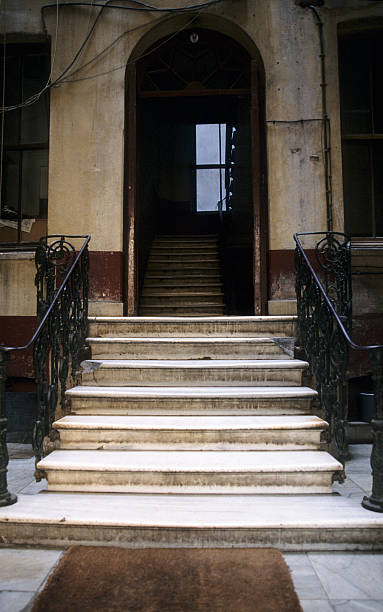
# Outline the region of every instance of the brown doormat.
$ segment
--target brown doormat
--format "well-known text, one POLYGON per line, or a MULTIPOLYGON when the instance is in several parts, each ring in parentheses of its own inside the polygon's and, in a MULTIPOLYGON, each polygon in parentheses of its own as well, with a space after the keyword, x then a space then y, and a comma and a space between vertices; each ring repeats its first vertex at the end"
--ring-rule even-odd
POLYGON ((134 611, 157 612, 173 611, 212 612, 223 611, 296 612, 302 610, 291 580, 288 568, 280 552, 275 549, 128 549, 113 547, 98 547, 74 546, 67 551, 35 602, 32 612, 85 612, 134 611))

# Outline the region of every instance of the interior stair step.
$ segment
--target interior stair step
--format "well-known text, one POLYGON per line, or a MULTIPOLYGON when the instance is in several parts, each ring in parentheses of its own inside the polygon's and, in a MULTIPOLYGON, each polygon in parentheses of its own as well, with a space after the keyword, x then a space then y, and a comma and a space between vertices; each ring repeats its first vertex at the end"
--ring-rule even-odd
POLYGON ((278 344, 269 338, 241 338, 237 337, 223 338, 161 338, 109 337, 89 337, 86 342, 91 346, 93 358, 119 358, 123 357, 131 359, 155 359, 159 357, 163 359, 226 359, 230 358, 253 359, 277 359, 287 357, 278 344))
POLYGON ((274 416, 270 417, 232 416, 173 416, 88 416, 70 415, 62 418, 52 425, 60 434, 60 449, 91 449, 106 450, 110 449, 133 450, 301 450, 319 450, 321 433, 328 425, 317 416, 274 416))
POLYGON ((128 451, 59 450, 53 452, 38 463, 37 468, 46 472, 48 483, 48 490, 59 491, 86 491, 138 493, 181 493, 189 494, 212 493, 216 494, 235 493, 330 493, 334 473, 342 469, 342 465, 327 453, 322 451, 228 451, 224 452, 216 451, 128 451))
POLYGON ((303 370, 309 365, 305 362, 293 359, 267 360, 151 360, 87 360, 82 363, 83 369, 82 379, 85 384, 90 385, 114 386, 131 385, 176 386, 185 385, 198 386, 235 385, 239 386, 253 384, 260 386, 300 386, 303 370))
POLYGON ((183 290, 191 287, 195 290, 199 290, 204 291, 206 286, 211 290, 216 290, 221 291, 223 284, 219 276, 213 277, 188 277, 188 276, 176 278, 172 276, 169 277, 165 276, 147 276, 145 279, 145 288, 143 291, 143 295, 147 291, 152 291, 157 290, 161 292, 165 290, 170 292, 174 290, 175 291, 181 289, 183 290))
POLYGON ((206 259, 206 258, 187 261, 183 261, 177 258, 170 259, 158 258, 157 259, 149 260, 147 266, 147 272, 158 271, 168 272, 171 270, 181 270, 185 275, 186 271, 192 270, 197 271, 212 270, 216 272, 220 272, 220 268, 219 261, 215 258, 206 259))
POLYGON ((216 245, 198 244, 191 245, 189 244, 180 244, 166 245, 153 243, 150 254, 154 257, 158 256, 181 257, 195 256, 199 257, 204 256, 212 256, 217 257, 219 253, 219 249, 216 245))
POLYGON ((139 312, 141 316, 165 316, 167 315, 184 317, 185 316, 192 316, 197 317, 206 316, 210 317, 223 315, 225 311, 224 305, 221 306, 216 304, 206 303, 196 303, 192 306, 169 306, 162 304, 153 304, 149 306, 139 306, 139 312))
POLYGON ((217 241, 218 239, 217 234, 200 234, 192 235, 194 234, 176 235, 171 235, 159 234, 155 239, 155 240, 163 242, 181 241, 184 242, 204 242, 217 241))
POLYGON ((147 269, 153 269, 154 266, 170 264, 168 265, 174 266, 175 264, 189 266, 195 263, 199 268, 202 264, 203 267, 209 267, 214 265, 219 266, 219 257, 213 254, 211 255, 182 253, 178 254, 171 253, 169 254, 164 253, 159 255, 152 254, 149 256, 147 264, 147 269))
POLYGON ((204 317, 196 319, 189 317, 89 317, 89 337, 103 336, 164 337, 195 337, 206 336, 215 338, 232 336, 249 337, 296 337, 296 316, 258 316, 250 317, 220 316, 218 317, 204 317))
POLYGON ((183 306, 190 307, 203 306, 224 307, 222 294, 205 292, 197 293, 190 291, 182 294, 165 294, 145 295, 141 297, 140 308, 148 306, 170 306, 174 307, 183 306))
POLYGON ((311 401, 317 396, 317 392, 307 387, 257 387, 250 386, 202 387, 176 387, 130 386, 118 387, 89 386, 81 385, 68 390, 65 394, 70 401, 72 414, 92 415, 218 415, 222 416, 235 415, 267 416, 280 415, 304 415, 310 411, 311 401))
POLYGON ((221 272, 217 267, 213 270, 207 268, 200 270, 193 267, 185 271, 181 269, 169 271, 166 267, 163 271, 159 270, 147 270, 145 278, 145 282, 152 279, 158 280, 159 279, 164 279, 168 280, 172 279, 176 282, 182 282, 190 279, 198 283, 198 279, 205 280, 209 283, 211 279, 215 282, 221 280, 221 272))
POLYGON ((156 296, 173 298, 172 297, 203 296, 219 296, 223 299, 222 287, 222 283, 218 283, 214 284, 210 283, 206 283, 202 286, 198 284, 190 286, 186 286, 178 282, 178 285, 171 285, 167 286, 163 284, 158 286, 154 286, 150 283, 146 283, 141 295, 143 298, 156 296))

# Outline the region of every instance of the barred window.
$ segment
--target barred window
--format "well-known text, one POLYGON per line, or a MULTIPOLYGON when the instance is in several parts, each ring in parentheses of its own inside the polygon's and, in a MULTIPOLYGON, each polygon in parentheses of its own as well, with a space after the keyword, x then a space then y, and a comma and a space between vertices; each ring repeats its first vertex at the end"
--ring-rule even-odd
MULTIPOLYGON (((0 225, 0 243, 10 243, 36 242, 41 235, 46 233, 47 217, 49 118, 49 95, 46 91, 37 101, 30 105, 15 109, 2 114, 1 132, 2 136, 1 210, 0 225)), ((49 77, 49 50, 47 46, 38 44, 13 45, 9 44, 2 48, 2 55, 0 63, 0 74, 1 98, 5 106, 17 105, 43 89, 49 77)))

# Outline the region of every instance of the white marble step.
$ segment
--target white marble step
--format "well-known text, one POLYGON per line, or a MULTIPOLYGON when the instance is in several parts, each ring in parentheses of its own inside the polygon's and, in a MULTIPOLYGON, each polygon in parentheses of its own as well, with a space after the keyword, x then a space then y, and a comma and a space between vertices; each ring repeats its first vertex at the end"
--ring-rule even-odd
POLYGON ((359 498, 349 498, 336 495, 186 495, 141 495, 78 493, 52 493, 48 495, 19 495, 17 504, 0 508, 0 528, 3 540, 9 546, 67 547, 78 544, 136 547, 268 547, 272 546, 284 551, 362 550, 367 551, 380 551, 383 547, 383 515, 367 511, 361 506, 359 498))
POLYGON ((191 317, 168 317, 153 316, 149 317, 89 317, 89 336, 94 337, 98 336, 153 337, 227 337, 231 336, 250 337, 294 337, 296 333, 296 316, 261 316, 245 317, 237 316, 191 317))
POLYGON ((62 418, 53 424, 53 428, 60 432, 60 450, 74 449, 171 450, 319 450, 321 432, 328 426, 323 420, 314 416, 283 416, 279 417, 219 416, 163 416, 159 417, 147 416, 82 416, 70 415, 62 418))
POLYGON ((65 393, 71 403, 71 411, 76 414, 97 415, 219 415, 300 415, 309 412, 312 399, 318 395, 315 391, 306 387, 249 387, 245 386, 237 387, 197 387, 132 387, 126 386, 122 387, 84 386, 73 387, 65 393))
POLYGON ((157 338, 114 337, 106 338, 91 337, 86 340, 91 347, 93 358, 120 358, 143 359, 147 358, 154 359, 158 357, 172 359, 200 359, 204 358, 215 359, 239 358, 244 359, 254 359, 258 358, 269 359, 287 358, 285 354, 278 344, 269 338, 241 338, 237 337, 223 338, 157 338))
POLYGON ((322 451, 171 451, 134 451, 61 450, 53 452, 38 463, 37 467, 45 472, 48 480, 48 490, 140 493, 190 493, 194 494, 209 493, 217 494, 232 493, 330 493, 334 473, 342 469, 342 465, 327 453, 322 451))
POLYGON ((83 383, 89 385, 115 386, 132 385, 177 386, 215 386, 219 385, 226 386, 234 385, 239 386, 252 384, 259 386, 300 386, 303 370, 308 366, 307 362, 293 359, 263 360, 208 360, 149 360, 124 360, 93 359, 82 362, 83 371, 82 378, 83 383))

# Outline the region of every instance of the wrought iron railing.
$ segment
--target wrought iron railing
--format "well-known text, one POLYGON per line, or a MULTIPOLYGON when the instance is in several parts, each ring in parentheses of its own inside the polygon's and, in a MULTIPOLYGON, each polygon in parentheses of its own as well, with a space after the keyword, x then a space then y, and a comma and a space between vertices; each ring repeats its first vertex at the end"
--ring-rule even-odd
POLYGON ((347 409, 344 393, 349 354, 349 349, 369 352, 375 396, 375 415, 371 422, 373 437, 371 463, 373 479, 372 494, 364 497, 362 504, 365 508, 383 513, 383 345, 359 345, 351 339, 352 327, 351 247, 349 238, 344 234, 333 232, 295 233, 296 250, 295 255, 297 307, 298 317, 298 334, 297 345, 309 363, 309 370, 314 384, 329 427, 326 435, 330 451, 344 463, 347 455, 347 409), (314 240, 310 258, 301 241, 302 237, 314 240))
MULTIPOLYGON (((7 468, 9 460, 6 441, 7 421, 5 407, 5 385, 9 360, 12 351, 24 351, 33 346, 33 356, 37 395, 36 417, 32 435, 32 442, 36 463, 55 447, 55 432, 51 428, 58 404, 65 410, 66 403, 65 394, 69 377, 75 382, 78 375, 79 367, 83 356, 88 326, 89 257, 88 248, 90 236, 70 236, 54 235, 42 237, 36 249, 35 256, 36 270, 35 283, 37 291, 37 314, 39 325, 31 338, 24 346, 0 346, 0 506, 9 505, 16 501, 16 496, 9 492, 7 486, 7 468), (78 251, 72 243, 81 240, 78 251)), ((43 475, 36 468, 35 475, 38 481, 43 475)))

